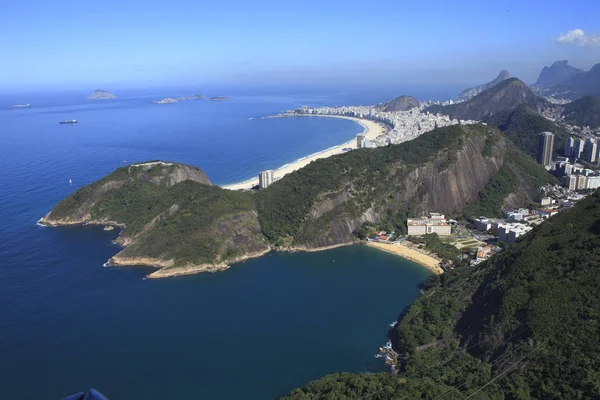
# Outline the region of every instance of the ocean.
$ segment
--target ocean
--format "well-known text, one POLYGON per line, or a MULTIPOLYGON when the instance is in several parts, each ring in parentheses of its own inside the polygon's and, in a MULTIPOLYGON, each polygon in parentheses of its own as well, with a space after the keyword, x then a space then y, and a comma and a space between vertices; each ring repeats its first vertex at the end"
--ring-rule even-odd
POLYGON ((272 399, 325 374, 336 372, 374 372, 386 369, 374 355, 386 341, 386 331, 399 313, 418 296, 418 287, 430 272, 407 260, 359 245, 316 253, 272 254, 236 265, 224 272, 158 280, 143 280, 151 268, 106 268, 101 265, 120 249, 111 243, 117 234, 96 227, 44 228, 35 223, 61 199, 125 164, 156 159, 176 161, 199 166, 215 184, 234 183, 353 138, 363 128, 351 121, 338 119, 260 119, 299 106, 367 104, 385 100, 380 93, 302 91, 238 92, 226 90, 209 94, 231 96, 227 101, 190 100, 174 104, 151 104, 162 97, 192 95, 195 89, 115 91, 119 99, 89 102, 84 91, 0 96, 0 399, 58 399, 93 386, 111 399, 272 399), (58 125, 64 119, 78 119, 77 125, 58 125), (10 104, 31 103, 29 108, 11 109, 10 104))

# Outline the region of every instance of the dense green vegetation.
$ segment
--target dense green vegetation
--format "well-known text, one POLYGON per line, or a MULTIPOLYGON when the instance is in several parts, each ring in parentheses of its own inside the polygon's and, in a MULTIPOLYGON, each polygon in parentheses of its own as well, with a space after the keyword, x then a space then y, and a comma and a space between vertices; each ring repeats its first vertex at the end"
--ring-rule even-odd
MULTIPOLYGON (((127 228, 124 233, 128 236, 130 227, 143 226, 160 214, 158 221, 142 235, 142 239, 127 248, 122 255, 131 256, 142 256, 167 259, 174 258, 177 265, 205 263, 212 263, 221 259, 233 258, 243 253, 243 245, 238 249, 233 243, 229 243, 240 224, 252 225, 251 213, 255 210, 254 198, 248 193, 228 191, 215 186, 210 186, 190 181, 184 181, 175 185, 160 195, 148 196, 148 199, 154 198, 155 202, 149 207, 138 207, 139 200, 144 198, 144 193, 138 192, 135 203, 127 203, 126 197, 135 196, 135 192, 128 190, 106 198, 98 206, 95 213, 103 215, 112 215, 106 210, 111 209, 132 211, 128 219, 126 212, 117 221, 125 221, 127 228), (126 204, 135 204, 138 212, 134 212, 126 204), (135 217, 135 224, 130 222, 135 217)), ((255 220, 254 233, 257 238, 252 238, 252 229, 247 233, 251 236, 247 240, 262 241, 258 225, 255 220)), ((152 191, 152 187, 145 190, 152 191)))
POLYGON ((286 399, 452 399, 528 399, 597 399, 600 395, 600 343, 600 298, 598 294, 600 278, 600 193, 596 192, 571 209, 551 218, 501 253, 477 267, 459 267, 449 273, 429 278, 427 291, 405 312, 391 335, 395 349, 403 355, 403 369, 399 374, 336 374, 327 376, 292 392, 286 399))
POLYGON ((565 105, 562 113, 566 122, 570 124, 581 126, 588 126, 592 128, 596 128, 600 126, 600 96, 585 96, 565 105))
POLYGON ((409 237, 408 240, 416 244, 424 243, 427 250, 437 255, 442 259, 444 263, 451 261, 455 265, 460 265, 462 252, 451 244, 444 243, 436 233, 431 234, 419 237, 409 237))
POLYGON ((556 182, 556 178, 551 175, 540 165, 531 158, 514 148, 509 148, 506 153, 504 165, 497 174, 493 176, 483 190, 480 191, 477 199, 466 206, 463 212, 463 216, 467 218, 480 216, 499 217, 505 200, 509 194, 528 188, 533 192, 538 188, 546 184, 556 182))
POLYGON ((569 134, 564 128, 559 127, 551 121, 538 114, 535 110, 526 104, 522 103, 516 109, 503 111, 486 119, 486 123, 496 126, 522 151, 535 159, 537 156, 537 150, 539 133, 544 132, 551 132, 555 133, 554 148, 556 154, 563 154, 565 141, 569 134))
POLYGON ((168 165, 158 165, 151 168, 131 167, 120 168, 108 176, 81 189, 58 204, 51 212, 50 218, 56 220, 64 218, 80 218, 82 222, 96 221, 103 223, 116 223, 126 227, 122 233, 120 240, 137 239, 119 254, 124 257, 148 257, 166 260, 174 259, 177 266, 189 264, 217 263, 250 252, 259 251, 266 248, 256 214, 255 197, 249 193, 226 190, 203 183, 208 181, 200 170, 178 164, 168 165), (190 173, 196 180, 184 180, 190 173))
MULTIPOLYGON (((382 214, 386 212, 384 205, 393 200, 396 195, 392 189, 403 177, 423 164, 432 162, 441 154, 445 154, 445 160, 438 167, 440 172, 446 170, 467 138, 480 135, 486 138, 497 133, 482 125, 463 126, 456 125, 434 130, 411 141, 376 149, 360 149, 338 156, 314 161, 300 171, 288 175, 265 190, 258 193, 258 207, 263 233, 274 243, 305 243, 327 231, 328 225, 334 217, 356 217, 373 204, 380 205, 382 214), (317 219, 307 218, 316 202, 329 199, 331 194, 344 188, 348 188, 352 197, 337 205, 335 212, 325 212, 317 219)), ((409 204, 403 204, 399 212, 403 213, 409 210, 409 204)), ((399 215, 389 215, 395 219, 399 215)))

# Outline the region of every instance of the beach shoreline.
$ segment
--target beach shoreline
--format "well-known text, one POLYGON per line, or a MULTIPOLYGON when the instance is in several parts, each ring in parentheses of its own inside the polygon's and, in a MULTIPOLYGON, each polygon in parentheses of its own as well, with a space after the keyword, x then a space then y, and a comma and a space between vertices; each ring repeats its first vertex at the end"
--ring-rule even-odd
MULTIPOLYGON (((286 164, 273 171, 274 178, 279 179, 288 174, 302 168, 311 162, 318 159, 324 158, 343 153, 344 148, 356 149, 356 139, 354 138, 346 142, 320 151, 286 164)), ((345 116, 329 115, 300 115, 281 116, 265 117, 268 118, 281 118, 310 117, 319 118, 323 117, 328 118, 339 118, 353 121, 361 125, 364 129, 363 133, 368 140, 372 140, 386 133, 388 128, 374 121, 345 116)), ((241 182, 227 185, 221 185, 222 189, 237 190, 250 189, 258 184, 258 176, 241 182)))
POLYGON ((365 244, 370 247, 393 254, 397 255, 409 260, 417 263, 438 275, 443 273, 444 271, 440 266, 440 261, 429 255, 423 253, 399 243, 382 243, 369 241, 365 244))

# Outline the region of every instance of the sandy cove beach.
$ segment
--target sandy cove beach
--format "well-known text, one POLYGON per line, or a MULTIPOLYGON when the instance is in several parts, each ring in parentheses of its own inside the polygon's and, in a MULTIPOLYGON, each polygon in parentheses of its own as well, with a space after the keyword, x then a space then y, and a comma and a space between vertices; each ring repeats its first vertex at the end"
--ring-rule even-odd
POLYGON ((374 248, 394 254, 395 254, 415 262, 427 268, 436 274, 440 274, 445 271, 439 266, 440 261, 428 255, 424 254, 417 250, 408 247, 399 243, 383 243, 368 241, 367 245, 374 248))
MULTIPOLYGON (((347 142, 310 155, 285 165, 273 171, 274 179, 276 180, 307 165, 313 161, 322 158, 326 158, 334 155, 343 153, 342 148, 356 148, 356 139, 354 138, 347 142)), ((367 139, 372 140, 385 133, 387 129, 382 125, 373 121, 355 118, 351 117, 322 115, 317 116, 309 115, 290 116, 287 118, 302 117, 311 117, 318 118, 322 117, 331 118, 341 118, 351 120, 358 123, 364 127, 363 133, 367 139)), ((245 181, 229 185, 222 186, 223 188, 233 190, 249 189, 258 184, 258 177, 256 177, 245 181)))

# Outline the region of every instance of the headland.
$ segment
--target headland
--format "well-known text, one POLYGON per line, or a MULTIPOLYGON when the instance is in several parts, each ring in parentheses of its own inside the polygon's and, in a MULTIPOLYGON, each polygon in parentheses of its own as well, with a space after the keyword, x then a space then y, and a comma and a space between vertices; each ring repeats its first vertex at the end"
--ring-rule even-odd
MULTIPOLYGON (((347 142, 321 151, 299 159, 293 162, 284 165, 274 171, 273 174, 276 180, 307 165, 311 162, 318 159, 324 158, 343 153, 345 148, 356 149, 356 139, 353 138, 347 142)), ((369 120, 343 116, 325 115, 314 116, 312 115, 294 115, 292 116, 275 116, 266 118, 292 118, 296 117, 331 118, 339 118, 353 121, 361 125, 364 129, 363 133, 368 140, 376 138, 386 133, 388 128, 382 124, 369 120)), ((234 190, 246 190, 258 185, 258 177, 237 183, 221 186, 225 189, 234 190)))

